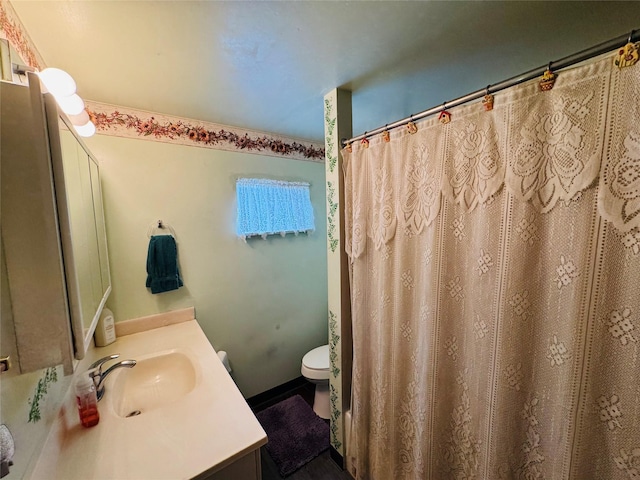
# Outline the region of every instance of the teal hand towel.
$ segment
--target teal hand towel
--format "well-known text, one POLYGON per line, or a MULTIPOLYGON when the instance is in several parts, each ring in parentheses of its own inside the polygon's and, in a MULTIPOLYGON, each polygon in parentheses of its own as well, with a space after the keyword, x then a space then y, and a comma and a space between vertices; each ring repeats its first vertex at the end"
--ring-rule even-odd
POLYGON ((147 265, 147 275, 146 286, 154 294, 175 290, 184 285, 180 276, 177 259, 177 246, 173 235, 155 235, 150 238, 148 250, 147 265))

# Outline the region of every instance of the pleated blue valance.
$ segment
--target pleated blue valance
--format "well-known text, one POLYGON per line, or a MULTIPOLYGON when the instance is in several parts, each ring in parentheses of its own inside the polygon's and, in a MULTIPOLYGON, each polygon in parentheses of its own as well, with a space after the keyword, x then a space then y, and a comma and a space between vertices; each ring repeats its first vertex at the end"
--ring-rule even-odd
POLYGON ((250 178, 239 178, 236 183, 237 205, 237 235, 244 239, 253 236, 261 236, 265 239, 267 235, 306 232, 315 230, 315 224, 308 183, 250 178))

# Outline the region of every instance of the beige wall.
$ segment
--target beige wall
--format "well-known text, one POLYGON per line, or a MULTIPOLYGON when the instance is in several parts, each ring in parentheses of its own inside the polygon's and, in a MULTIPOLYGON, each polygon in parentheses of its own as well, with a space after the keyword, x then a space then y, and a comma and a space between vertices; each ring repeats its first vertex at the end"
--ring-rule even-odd
POLYGON ((104 198, 113 292, 107 304, 119 321, 195 305, 197 318, 215 349, 228 351, 235 380, 247 398, 299 376, 301 357, 313 347, 327 343, 326 213, 325 200, 324 164, 140 140, 96 135, 85 142, 100 162, 104 198), (235 179, 242 176, 258 176, 310 182, 316 226, 315 234, 240 241, 235 234, 235 179), (159 219, 171 225, 176 233, 179 260, 184 286, 176 291, 154 295, 145 287, 148 227, 159 219))

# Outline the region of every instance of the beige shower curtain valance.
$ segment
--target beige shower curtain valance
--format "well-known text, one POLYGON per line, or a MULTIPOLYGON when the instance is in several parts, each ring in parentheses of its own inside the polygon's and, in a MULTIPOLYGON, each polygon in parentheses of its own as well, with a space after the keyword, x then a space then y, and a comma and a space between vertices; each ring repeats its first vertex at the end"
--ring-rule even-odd
POLYGON ((493 110, 486 112, 479 103, 451 109, 452 121, 446 125, 433 118, 419 123, 415 135, 404 129, 392 131, 388 143, 380 136, 343 151, 345 183, 345 246, 351 262, 351 301, 354 351, 351 436, 347 442, 347 457, 360 480, 417 479, 640 479, 640 147, 640 65, 618 70, 608 56, 560 73, 552 91, 540 92, 536 81, 497 94, 493 110))
POLYGON ((366 147, 362 144, 352 145, 352 153, 343 148, 342 155, 348 165, 347 173, 355 183, 366 181, 367 175, 378 175, 372 180, 376 186, 375 201, 366 208, 354 197, 351 204, 353 225, 347 229, 349 254, 356 257, 361 253, 368 235, 376 249, 392 238, 398 226, 418 234, 437 217, 441 195, 469 211, 487 203, 504 185, 517 200, 528 201, 541 213, 550 212, 559 202, 565 205, 600 178, 598 200, 601 215, 625 233, 640 226, 640 68, 617 69, 610 56, 589 64, 562 72, 551 91, 541 93, 535 81, 496 95, 493 111, 485 112, 480 103, 454 109, 451 122, 443 125, 435 118, 419 123, 417 133, 411 134, 404 128, 391 133, 389 143, 377 135, 366 147), (367 170, 367 158, 374 163, 399 157, 411 157, 413 161, 396 189, 389 184, 391 177, 367 170))

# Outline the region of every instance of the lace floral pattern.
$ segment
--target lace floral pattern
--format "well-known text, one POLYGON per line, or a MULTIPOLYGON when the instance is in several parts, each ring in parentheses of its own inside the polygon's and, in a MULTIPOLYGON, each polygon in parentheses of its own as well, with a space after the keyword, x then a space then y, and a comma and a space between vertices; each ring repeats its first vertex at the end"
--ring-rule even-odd
POLYGON ((621 346, 625 346, 630 342, 638 342, 634 334, 635 326, 631 318, 631 308, 624 308, 620 310, 614 310, 609 314, 608 325, 608 330, 612 337, 620 342, 621 346))
POLYGON ((534 410, 538 404, 538 398, 534 397, 524 405, 521 415, 528 425, 527 430, 527 437, 521 448, 523 455, 523 460, 516 472, 518 479, 526 480, 543 479, 545 478, 541 469, 543 463, 545 459, 541 452, 541 436, 537 429, 539 423, 534 410))
POLYGON ((394 471, 394 478, 398 479, 405 478, 424 478, 424 454, 417 441, 423 431, 427 413, 425 406, 419 401, 420 383, 418 376, 418 367, 415 360, 415 355, 412 356, 414 365, 413 372, 413 378, 407 386, 406 392, 401 402, 397 419, 397 426, 400 436, 399 462, 394 471))
MULTIPOLYGON (((362 164, 358 163, 358 159, 354 159, 352 154, 347 151, 343 151, 345 173, 344 177, 345 193, 344 203, 345 207, 345 250, 352 260, 361 256, 364 251, 366 244, 366 209, 362 202, 362 193, 360 187, 356 182, 361 182, 365 172, 362 164)), ((327 200, 328 218, 331 219, 331 211, 338 203, 335 198, 336 194, 336 189, 332 182, 327 182, 327 200)), ((333 247, 334 236, 331 229, 336 227, 334 221, 328 221, 327 228, 327 233, 329 246, 333 247)))
POLYGON ((446 288, 453 299, 460 301, 464 299, 464 293, 462 285, 460 283, 460 277, 456 276, 453 280, 449 281, 446 285, 446 288))
POLYGON ((414 279, 412 275, 410 270, 406 270, 408 271, 403 272, 401 276, 402 283, 405 288, 409 290, 411 290, 415 285, 414 279))
POLYGON ((444 470, 451 477, 462 480, 472 479, 476 478, 479 464, 478 457, 480 450, 481 442, 477 440, 472 430, 471 404, 468 389, 468 385, 464 378, 469 371, 465 370, 458 375, 456 382, 462 389, 459 403, 452 411, 449 424, 449 431, 445 440, 443 456, 446 463, 444 470))
POLYGON ((613 394, 609 399, 606 395, 599 396, 597 403, 597 408, 599 408, 600 420, 607 425, 608 428, 611 432, 617 428, 622 428, 620 421, 622 418, 622 412, 619 404, 620 400, 617 395, 613 394))
POLYGON ((474 334, 476 339, 479 340, 483 339, 489 333, 489 329, 485 321, 481 319, 479 315, 476 315, 476 320, 474 323, 474 334))
POLYGON ((376 445, 379 450, 380 455, 376 456, 376 463, 374 466, 376 470, 385 468, 378 462, 383 462, 388 451, 389 439, 389 430, 385 413, 385 403, 387 396, 387 386, 385 381, 377 370, 372 379, 374 390, 374 396, 370 399, 372 409, 371 416, 372 420, 371 431, 371 437, 375 439, 376 445))
POLYGON ((503 371, 503 375, 507 383, 508 387, 516 391, 520 391, 522 385, 521 381, 523 380, 524 376, 522 372, 522 365, 520 362, 516 364, 511 364, 506 367, 503 371))
POLYGON ((458 357, 458 350, 459 348, 457 338, 458 337, 452 336, 446 340, 444 344, 447 354, 453 361, 456 361, 458 357))
POLYGON ((515 314, 523 320, 527 320, 529 316, 529 308, 531 304, 529 300, 529 290, 524 290, 513 295, 509 301, 509 303, 512 307, 515 314))
POLYGON ((445 175, 446 181, 443 187, 443 193, 449 198, 462 205, 465 210, 471 211, 480 203, 484 203, 499 190, 504 180, 504 164, 501 153, 498 147, 498 134, 493 121, 495 117, 495 111, 493 115, 477 114, 466 118, 462 121, 453 121, 450 125, 450 138, 445 156, 445 175))
POLYGON ((490 254, 481 249, 480 256, 477 261, 478 265, 476 269, 481 277, 485 274, 489 272, 490 269, 493 265, 493 260, 490 254))
POLYGON ((567 260, 563 254, 560 258, 560 265, 556 269, 557 274, 553 281, 556 282, 558 288, 561 289, 571 284, 575 278, 579 277, 579 272, 575 264, 571 259, 567 260))
POLYGON ((537 233, 538 228, 536 224, 536 217, 535 213, 531 213, 531 215, 527 217, 520 220, 515 228, 516 231, 519 235, 523 242, 530 246, 533 246, 536 240, 539 240, 537 233))
MULTIPOLYGON (((441 192, 471 212, 479 204, 487 204, 504 184, 519 200, 531 201, 538 211, 548 213, 559 203, 568 206, 600 175, 599 208, 601 214, 624 233, 640 226, 640 128, 640 68, 631 68, 612 71, 609 58, 595 63, 587 68, 563 73, 552 91, 538 96, 534 85, 524 86, 506 99, 504 107, 496 107, 491 115, 472 113, 467 109, 448 125, 448 138, 445 146, 430 123, 422 127, 411 138, 402 195, 403 232, 410 237, 422 233, 424 227, 430 225, 439 213, 441 192), (607 104, 612 104, 613 127, 605 128, 607 104), (609 77, 613 75, 613 89, 609 96, 609 77), (504 120, 496 121, 497 114, 504 115, 504 120), (439 165, 444 165, 443 173, 440 179, 439 165), (605 142, 609 148, 603 155, 605 142)), ((388 242, 395 230, 395 219, 385 206, 394 194, 379 176, 372 186, 382 210, 375 213, 378 224, 370 228, 377 247, 382 243, 388 242)), ((532 245, 536 238, 536 226, 530 219, 523 219, 518 231, 523 240, 532 245)), ((389 144, 372 144, 366 151, 380 150, 389 144)))
POLYGON ((564 363, 572 357, 568 350, 564 342, 558 340, 557 336, 553 334, 553 337, 549 345, 549 352, 546 357, 550 360, 551 366, 560 366, 564 364, 564 363))
POLYGON ((608 189, 609 197, 616 200, 612 201, 617 205, 617 225, 622 231, 638 226, 637 218, 640 214, 640 132, 631 131, 623 141, 624 146, 621 157, 617 162, 612 162, 608 165, 609 177, 608 189))
POLYGON ((537 406, 539 402, 539 398, 535 397, 525 403, 523 409, 520 413, 521 418, 525 421, 527 427, 525 440, 516 451, 512 452, 509 456, 509 462, 502 463, 498 470, 498 478, 502 480, 543 480, 547 478, 554 478, 544 474, 543 469, 543 465, 546 459, 542 453, 541 448, 542 441, 538 428, 540 424, 534 410, 537 406))
POLYGON ((605 129, 606 103, 602 99, 607 97, 609 81, 607 73, 611 66, 602 62, 595 65, 590 72, 569 72, 562 75, 553 90, 543 95, 533 95, 516 100, 511 107, 510 128, 510 158, 505 177, 505 182, 511 192, 520 200, 531 200, 539 211, 548 212, 561 200, 568 201, 578 192, 590 186, 598 175, 605 129))
POLYGON ((352 258, 358 258, 363 253, 366 242, 366 238, 363 213, 364 209, 357 195, 354 195, 352 218, 352 225, 350 241, 351 248, 350 251, 352 258))
POLYGON ((624 247, 630 250, 634 256, 640 254, 640 229, 636 228, 627 233, 623 236, 622 240, 624 247))
POLYGON ((434 169, 430 167, 429 163, 431 155, 427 145, 423 144, 413 145, 411 156, 412 160, 408 167, 405 181, 406 189, 404 193, 402 206, 404 217, 406 235, 421 234, 425 227, 431 224, 438 214, 440 205, 440 189, 434 169))
POLYGON ((624 472, 629 480, 637 480, 640 476, 640 448, 634 448, 631 452, 627 452, 624 448, 620 450, 620 455, 613 458, 614 461, 618 469, 624 472))
POLYGON ((466 237, 465 228, 465 223, 464 214, 459 217, 454 218, 451 224, 450 228, 453 232, 456 242, 462 241, 466 237))
POLYGON ((599 204, 601 214, 623 232, 627 232, 640 225, 640 127, 640 69, 632 68, 614 72, 611 100, 611 125, 609 134, 608 149, 605 156, 608 160, 602 169, 600 177, 599 204))
POLYGON ((611 168, 612 174, 612 179, 609 187, 612 193, 618 198, 623 199, 621 214, 624 222, 627 223, 633 220, 640 212, 640 132, 630 132, 625 139, 623 143, 625 148, 621 160, 611 168))
POLYGON ((393 203, 393 189, 389 173, 385 167, 380 167, 374 173, 375 179, 373 197, 373 210, 371 228, 371 236, 373 240, 375 248, 379 250, 394 236, 397 221, 393 203))

